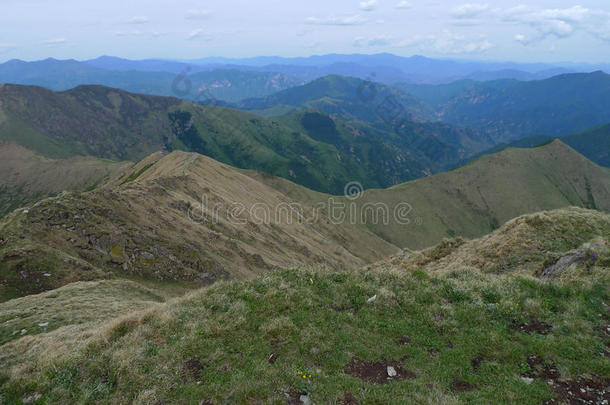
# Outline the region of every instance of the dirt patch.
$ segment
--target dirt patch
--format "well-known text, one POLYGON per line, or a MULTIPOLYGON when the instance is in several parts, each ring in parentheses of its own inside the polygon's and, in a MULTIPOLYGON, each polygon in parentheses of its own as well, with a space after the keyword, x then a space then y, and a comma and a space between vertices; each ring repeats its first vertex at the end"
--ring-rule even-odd
POLYGON ((454 380, 451 386, 451 390, 455 392, 467 392, 476 390, 477 388, 473 385, 469 383, 462 380, 456 379, 458 380, 454 380))
POLYGON ((594 327, 594 330, 598 332, 602 338, 610 338, 610 325, 605 325, 607 326, 602 326, 594 327))
POLYGON ((482 363, 486 361, 486 358, 482 356, 477 356, 471 360, 471 365, 474 371, 478 371, 479 370, 482 363))
POLYGON ((511 325, 510 328, 515 331, 527 333, 536 333, 542 335, 546 335, 550 333, 552 329, 551 325, 540 321, 534 318, 532 318, 529 322, 520 324, 511 325))
POLYGON ((545 402, 545 404, 552 404, 567 403, 571 405, 582 404, 606 404, 610 403, 610 378, 603 379, 597 375, 589 379, 581 378, 577 380, 559 381, 554 382, 552 387, 556 394, 556 399, 551 399, 545 402))
POLYGON ((546 401, 545 404, 592 404, 597 404, 610 403, 610 378, 602 378, 598 376, 594 376, 590 378, 581 377, 576 380, 560 380, 560 374, 558 369, 554 363, 545 361, 537 356, 533 355, 528 357, 527 362, 531 370, 525 377, 535 378, 543 380, 552 388, 555 393, 555 397, 546 401))
POLYGON ((359 405, 360 403, 356 397, 351 393, 350 392, 346 392, 343 397, 344 398, 338 398, 336 402, 341 405, 359 405))
POLYGON ((203 370, 203 366, 201 362, 198 358, 191 358, 184 363, 182 367, 183 380, 187 380, 189 377, 195 379, 199 379, 201 375, 201 371, 203 370))
POLYGON ((274 338, 276 339, 272 339, 270 343, 273 347, 277 347, 285 343, 285 340, 284 340, 280 338, 274 338))
POLYGON ((558 369, 556 365, 552 362, 548 362, 534 355, 532 355, 527 358, 527 363, 530 369, 529 373, 526 373, 525 377, 536 378, 546 380, 556 381, 560 378, 560 374, 558 369))
POLYGON ((408 345, 412 343, 412 341, 409 337, 405 336, 402 337, 398 339, 398 345, 403 346, 408 345))
POLYGON ((382 362, 369 362, 361 361, 357 359, 353 359, 350 363, 347 364, 344 370, 346 374, 356 377, 364 381, 375 384, 384 384, 394 380, 416 379, 417 375, 413 372, 405 370, 396 362, 380 361, 382 362), (390 376, 388 370, 389 366, 393 368, 396 374, 395 376, 390 376))

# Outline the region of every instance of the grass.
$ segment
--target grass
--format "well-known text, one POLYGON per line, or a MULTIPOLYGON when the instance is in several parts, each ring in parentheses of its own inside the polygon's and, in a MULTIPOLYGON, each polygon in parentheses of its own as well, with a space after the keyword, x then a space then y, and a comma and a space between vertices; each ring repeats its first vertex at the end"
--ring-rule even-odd
POLYGON ((127 168, 128 164, 89 157, 76 157, 61 159, 49 159, 14 143, 5 143, 0 140, 0 191, 0 217, 15 209, 35 202, 47 197, 57 195, 66 190, 77 191, 91 191, 107 181, 113 178, 127 168))
POLYGON ((129 183, 135 180, 140 177, 143 173, 151 167, 152 167, 154 163, 152 163, 146 165, 138 171, 132 174, 125 179, 121 184, 122 185, 129 183))
POLYGON ((51 291, 37 295, 31 295, 0 304, 0 345, 15 340, 26 334, 30 336, 52 331, 67 325, 83 324, 111 319, 115 317, 120 313, 144 309, 165 300, 156 292, 136 283, 128 281, 107 281, 79 282, 51 291))
POLYGON ((510 221, 498 230, 479 239, 468 241, 458 238, 445 240, 436 246, 404 257, 395 257, 384 262, 388 267, 396 266, 409 269, 423 269, 434 272, 446 272, 464 267, 475 267, 486 272, 502 273, 507 271, 536 276, 544 267, 557 261, 563 253, 574 249, 591 250, 591 257, 594 253, 600 261, 610 250, 607 242, 610 238, 610 216, 596 211, 573 207, 572 208, 543 212, 522 216, 510 221))
POLYGON ((610 373, 610 363, 601 355, 603 344, 592 328, 602 323, 603 303, 608 303, 608 280, 601 277, 590 286, 568 285, 546 285, 531 279, 509 277, 499 280, 470 271, 438 277, 419 272, 407 274, 374 271, 349 273, 296 269, 279 271, 245 283, 223 283, 146 312, 127 317, 104 327, 72 353, 65 353, 28 375, 5 375, 2 393, 9 404, 34 393, 42 393, 41 403, 127 403, 196 403, 203 399, 241 403, 283 403, 290 392, 306 392, 315 403, 329 403, 349 392, 363 403, 540 403, 554 394, 543 380, 527 385, 521 379, 528 356, 534 355, 556 363, 565 377, 610 373), (344 372, 352 358, 367 361, 394 361, 418 376, 414 379, 374 386, 344 372), (532 307, 537 317, 554 326, 552 334, 545 336, 513 331, 510 326, 528 316, 532 307), (471 392, 455 392, 450 388, 457 379, 477 387, 471 392), (482 365, 474 370, 472 360, 483 357, 482 365), (545 308, 542 303, 556 301, 561 306, 545 308), (406 346, 397 343, 406 336, 411 340, 406 346), (272 365, 268 360, 272 354, 278 358, 272 365), (378 295, 374 303, 366 303, 371 296, 378 295), (191 363, 198 364, 195 371, 186 366, 191 363), (491 298, 497 305, 483 304, 491 298), (304 380, 299 372, 312 376, 304 380))
MULTIPOLYGON (((74 333, 69 325, 36 338, 26 337, 2 346, 9 359, 0 375, 1 393, 6 403, 18 403, 35 394, 40 403, 218 403, 286 403, 287 398, 306 393, 314 403, 335 403, 340 398, 354 397, 367 404, 429 403, 461 403, 538 404, 557 395, 545 380, 537 377, 529 384, 521 378, 536 372, 528 360, 532 355, 559 370, 562 381, 595 376, 608 377, 610 371, 605 330, 609 323, 610 285, 610 254, 606 251, 592 264, 577 265, 566 270, 567 274, 548 283, 518 271, 518 264, 500 274, 481 271, 477 266, 466 264, 441 273, 385 263, 360 270, 340 271, 321 268, 290 268, 267 273, 249 281, 223 281, 143 311, 102 322, 68 345, 69 350, 58 343, 74 333), (353 361, 395 365, 408 378, 377 385, 350 371, 353 361), (535 322, 549 326, 545 334, 520 331, 518 327, 535 322), (57 348, 52 354, 45 347, 57 348)), ((473 242, 463 241, 444 244, 429 251, 431 263, 443 261, 473 242)), ((586 212, 567 211, 541 214, 562 230, 571 215, 581 221, 586 212)), ((515 239, 516 228, 508 224, 489 237, 515 239)), ((557 255, 570 246, 545 242, 543 233, 539 234, 541 244, 557 255)), ((573 241, 595 237, 595 232, 588 232, 588 225, 572 229, 583 234, 573 241)), ((537 223, 534 215, 522 220, 537 223)), ((557 239, 551 232, 546 241, 557 239)))
MULTIPOLYGON (((111 275, 120 278, 138 277, 153 280, 189 282, 194 289, 220 279, 252 277, 269 268, 322 264, 335 267, 357 267, 380 259, 397 251, 396 247, 351 224, 330 224, 319 218, 306 226, 291 219, 289 214, 274 211, 292 200, 270 187, 230 167, 200 155, 175 151, 169 155, 156 154, 126 170, 124 176, 87 193, 63 193, 57 197, 43 200, 24 210, 18 210, 0 220, 0 237, 4 241, 0 247, 0 301, 41 292, 77 281, 103 279, 111 275), (269 208, 270 224, 262 223, 250 209, 255 205, 269 208), (233 221, 230 207, 243 203, 246 225, 233 221)), ((312 213, 314 209, 303 204, 303 213, 312 213)))

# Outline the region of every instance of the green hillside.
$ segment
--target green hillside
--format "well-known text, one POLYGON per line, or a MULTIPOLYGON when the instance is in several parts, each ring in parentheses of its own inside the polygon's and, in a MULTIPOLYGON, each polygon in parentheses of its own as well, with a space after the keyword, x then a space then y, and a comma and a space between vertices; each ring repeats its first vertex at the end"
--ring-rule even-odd
POLYGON ((378 109, 385 102, 391 101, 393 105, 399 105, 402 115, 412 121, 427 121, 434 120, 434 115, 431 109, 424 103, 416 98, 391 87, 382 84, 355 78, 333 75, 329 75, 306 84, 281 91, 266 97, 255 99, 245 100, 238 104, 239 108, 254 111, 265 116, 274 116, 284 114, 287 109, 292 110, 314 109, 329 114, 335 114, 344 117, 369 122, 382 121, 378 109))
MULTIPOLYGON (((305 85, 292 88, 264 98, 248 100, 238 104, 239 108, 247 110, 285 122, 294 124, 293 116, 300 117, 299 113, 287 113, 296 111, 303 112, 319 111, 330 115, 337 121, 341 121, 353 129, 354 136, 343 137, 345 148, 351 148, 354 144, 375 142, 380 139, 404 152, 400 159, 413 160, 413 169, 423 169, 426 174, 436 173, 455 166, 458 162, 492 146, 493 142, 491 138, 480 132, 439 122, 428 106, 417 98, 393 88, 378 83, 353 78, 331 75, 316 80, 305 85)), ((373 162, 383 160, 391 165, 397 162, 387 158, 382 150, 370 157, 373 162)), ((394 169, 385 171, 393 175, 401 171, 394 169)), ((406 177, 398 175, 395 180, 406 177)), ((390 185, 399 184, 394 180, 390 185)))
POLYGON ((179 99, 139 95, 100 86, 85 86, 59 93, 36 87, 5 85, 0 87, 0 140, 16 142, 27 148, 50 157, 61 158, 77 155, 87 155, 121 161, 136 161, 159 150, 183 150, 197 152, 236 167, 259 170, 288 179, 318 191, 341 194, 346 183, 357 181, 367 188, 387 187, 443 170, 461 160, 491 145, 489 140, 471 131, 442 124, 427 124, 404 121, 397 133, 386 123, 370 124, 356 121, 350 122, 318 113, 296 113, 289 116, 266 119, 252 114, 220 107, 196 105, 179 99), (339 139, 327 139, 324 131, 338 127, 339 139))
MULTIPOLYGON (((537 404, 558 401, 605 403, 610 374, 608 320, 610 254, 607 215, 592 211, 571 209, 519 218, 515 223, 528 224, 526 230, 511 223, 489 236, 504 245, 519 245, 527 235, 536 239, 544 250, 524 253, 561 257, 572 247, 587 254, 559 277, 546 281, 519 271, 521 261, 508 262, 501 275, 482 271, 476 264, 458 265, 450 271, 412 270, 402 257, 366 269, 343 271, 297 268, 278 270, 245 282, 224 282, 163 303, 152 303, 149 309, 124 315, 128 308, 136 308, 142 301, 154 299, 154 292, 137 291, 137 298, 124 293, 135 286, 116 287, 106 299, 107 287, 92 291, 100 306, 112 298, 121 303, 115 319, 108 321, 105 313, 97 322, 80 315, 73 321, 49 318, 43 305, 48 294, 13 301, 15 308, 30 311, 24 323, 49 320, 49 332, 20 330, 12 323, 0 329, 4 333, 16 330, 18 338, 1 346, 0 396, 5 403, 228 403, 460 404, 464 403, 537 404), (566 244, 558 245, 553 231, 561 227, 566 244), (578 223, 579 227, 565 228, 568 223, 578 223)), ((442 264, 447 243, 438 246, 434 255, 424 252, 430 264, 442 264)), ((87 284, 54 291, 59 303, 75 290, 86 291, 87 284)), ((82 293, 75 296, 74 304, 83 299, 82 293)))
MULTIPOLYGON (((485 156, 464 166, 451 171, 405 183, 385 190, 367 190, 354 200, 342 200, 347 210, 354 209, 359 223, 364 212, 367 216, 365 222, 371 231, 395 245, 412 249, 421 249, 437 243, 444 237, 461 236, 471 238, 483 235, 495 229, 508 220, 517 216, 542 210, 574 206, 610 211, 610 170, 596 165, 557 139, 550 144, 530 149, 508 149, 496 154, 485 156), (396 209, 405 214, 404 223, 394 221, 396 209), (386 208, 379 211, 374 207, 381 203, 386 208), (388 220, 384 221, 380 213, 386 213, 388 220), (377 220, 370 215, 378 215, 377 220)), ((302 195, 299 190, 292 194, 292 184, 280 180, 261 178, 287 194, 305 198, 309 201, 320 201, 320 195, 302 195)))

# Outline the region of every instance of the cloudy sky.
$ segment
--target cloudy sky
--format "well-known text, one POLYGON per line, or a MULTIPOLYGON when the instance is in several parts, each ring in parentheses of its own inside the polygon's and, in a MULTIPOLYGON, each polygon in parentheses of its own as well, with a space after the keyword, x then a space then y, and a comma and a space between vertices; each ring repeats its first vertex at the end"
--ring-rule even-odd
POLYGON ((16 58, 34 60, 48 57, 86 59, 104 55, 111 55, 135 59, 154 57, 189 59, 211 56, 244 57, 262 55, 297 56, 330 53, 366 53, 389 52, 406 56, 417 54, 433 57, 472 59, 554 62, 610 62, 610 0, 540 0, 520 3, 512 0, 498 0, 483 2, 408 0, 315 0, 302 1, 270 0, 175 1, 141 0, 107 0, 92 2, 76 0, 0 0, 0 61, 16 58))

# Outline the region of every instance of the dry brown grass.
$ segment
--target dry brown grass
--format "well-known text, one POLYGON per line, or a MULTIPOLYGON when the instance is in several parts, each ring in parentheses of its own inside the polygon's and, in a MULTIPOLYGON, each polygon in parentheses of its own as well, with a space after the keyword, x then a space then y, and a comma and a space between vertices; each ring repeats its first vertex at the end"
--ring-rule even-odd
MULTIPOLYGON (((131 163, 118 163, 90 157, 75 157, 67 159, 50 159, 44 157, 16 144, 0 142, 0 189, 2 193, 0 197, 0 216, 11 210, 28 204, 49 196, 58 194, 66 190, 75 191, 83 191, 110 180, 128 167, 131 163)), ((0 107, 0 123, 3 116, 0 107)))
MULTIPOLYGON (((469 241, 458 239, 447 240, 432 248, 417 252, 408 252, 381 262, 380 267, 410 270, 421 269, 433 272, 447 272, 471 268, 486 272, 500 273, 509 272, 535 276, 550 261, 557 258, 563 253, 575 248, 586 249, 596 245, 598 256, 606 253, 610 236, 610 216, 601 212, 573 207, 573 208, 542 212, 520 217, 510 221, 495 232, 481 238, 469 241)), ((571 274, 563 274, 562 277, 569 278, 571 274)))

